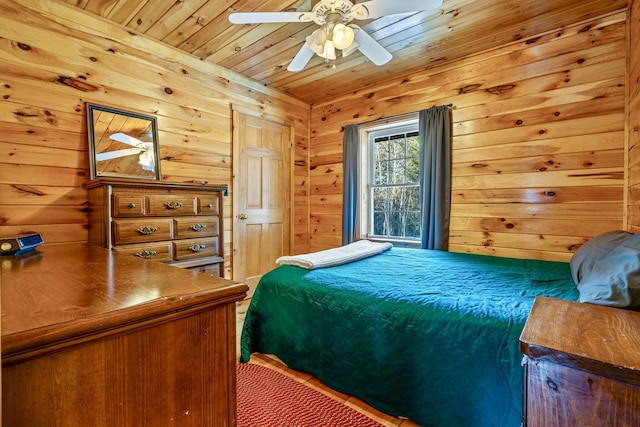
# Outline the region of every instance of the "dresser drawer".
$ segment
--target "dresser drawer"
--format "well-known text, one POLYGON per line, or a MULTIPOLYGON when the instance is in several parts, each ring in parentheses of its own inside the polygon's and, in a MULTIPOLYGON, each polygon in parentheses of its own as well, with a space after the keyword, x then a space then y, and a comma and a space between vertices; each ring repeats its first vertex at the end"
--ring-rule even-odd
POLYGON ((167 262, 173 260, 173 252, 172 244, 169 242, 159 242, 161 243, 138 245, 130 245, 117 247, 113 249, 122 253, 128 254, 153 261, 162 262, 167 262))
POLYGON ((199 207, 199 215, 219 215, 219 198, 214 195, 203 195, 198 197, 199 207))
POLYGON ((134 243, 152 242, 171 239, 172 235, 172 219, 168 218, 144 218, 135 220, 117 220, 113 222, 113 236, 115 245, 134 243))
POLYGON ((218 234, 218 218, 196 217, 190 218, 176 218, 173 237, 178 239, 189 238, 195 238, 217 236, 218 234))
POLYGON ((197 214, 197 199, 195 196, 181 195, 148 195, 147 198, 148 203, 146 215, 149 216, 168 216, 189 215, 193 215, 197 214))
POLYGON ((169 262, 168 265, 199 272, 218 277, 223 277, 224 259, 219 256, 206 256, 202 257, 169 262))
POLYGON ((212 264, 208 264, 194 267, 190 267, 187 269, 194 271, 195 271, 217 277, 221 277, 222 275, 221 267, 221 263, 216 263, 212 264))
POLYGON ((175 254, 175 260, 180 260, 212 256, 218 255, 218 237, 213 237, 211 238, 176 240, 174 243, 176 249, 175 254))
POLYGON ((144 215, 144 203, 145 199, 143 195, 123 195, 115 194, 113 197, 113 217, 139 217, 144 215))

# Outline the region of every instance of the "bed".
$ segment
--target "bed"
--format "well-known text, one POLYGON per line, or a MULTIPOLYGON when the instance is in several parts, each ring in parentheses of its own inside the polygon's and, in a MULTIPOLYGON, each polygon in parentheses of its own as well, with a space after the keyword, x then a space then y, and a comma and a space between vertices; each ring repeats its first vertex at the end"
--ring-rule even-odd
POLYGON ((518 340, 535 297, 539 295, 576 301, 578 294, 568 263, 516 259, 416 249, 392 248, 377 255, 342 265, 310 270, 290 265, 281 265, 263 276, 250 302, 241 337, 241 362, 247 362, 253 352, 275 355, 293 369, 310 372, 334 389, 359 397, 374 407, 390 415, 407 417, 425 426, 517 426, 521 424, 522 386, 521 355, 519 351, 518 340))

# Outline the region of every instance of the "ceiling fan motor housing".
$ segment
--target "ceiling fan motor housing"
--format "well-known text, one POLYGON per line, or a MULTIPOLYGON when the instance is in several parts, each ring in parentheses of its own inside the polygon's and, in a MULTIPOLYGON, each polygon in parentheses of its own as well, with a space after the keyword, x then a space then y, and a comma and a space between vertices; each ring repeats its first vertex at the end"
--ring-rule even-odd
POLYGON ((313 15, 313 21, 319 25, 323 25, 331 21, 334 25, 338 23, 347 23, 354 19, 350 15, 351 9, 353 6, 353 2, 346 0, 322 0, 313 7, 311 12, 313 15))

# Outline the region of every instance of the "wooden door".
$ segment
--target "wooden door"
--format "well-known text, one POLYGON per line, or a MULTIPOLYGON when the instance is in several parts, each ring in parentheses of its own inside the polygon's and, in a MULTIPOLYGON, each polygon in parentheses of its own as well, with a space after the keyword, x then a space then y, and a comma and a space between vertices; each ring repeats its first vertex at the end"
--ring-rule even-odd
POLYGON ((233 154, 234 164, 233 205, 233 279, 246 284, 250 287, 248 294, 250 298, 263 274, 276 267, 275 259, 290 252, 290 229, 291 174, 292 170, 290 163, 291 155, 290 126, 234 111, 233 120, 233 154))

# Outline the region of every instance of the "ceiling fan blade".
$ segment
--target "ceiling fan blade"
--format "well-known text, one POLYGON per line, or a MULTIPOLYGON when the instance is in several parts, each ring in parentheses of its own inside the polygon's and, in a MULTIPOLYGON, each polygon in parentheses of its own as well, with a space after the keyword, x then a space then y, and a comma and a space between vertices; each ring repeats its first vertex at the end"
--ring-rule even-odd
POLYGON ((314 52, 306 41, 288 66, 287 70, 293 72, 302 70, 313 56, 314 52))
POLYGON ((313 20, 314 14, 309 12, 238 12, 229 14, 229 21, 234 24, 247 24, 270 23, 301 22, 309 22, 313 20))
POLYGON ((127 156, 142 153, 140 152, 144 151, 137 148, 128 148, 130 149, 125 149, 107 152, 100 153, 96 154, 96 161, 101 161, 110 160, 116 158, 123 157, 127 156))
POLYGON ((355 41, 358 45, 358 49, 376 65, 380 66, 388 62, 392 59, 392 54, 389 52, 366 32, 356 25, 352 24, 350 25, 355 31, 355 41))
POLYGON ((146 143, 136 138, 130 136, 124 133, 116 133, 108 137, 110 138, 110 139, 136 147, 144 146, 145 144, 146 143))
POLYGON ((375 19, 384 16, 398 14, 409 13, 427 10, 432 10, 441 6, 443 0, 372 0, 354 4, 351 10, 351 17, 359 20, 368 19, 375 19))

